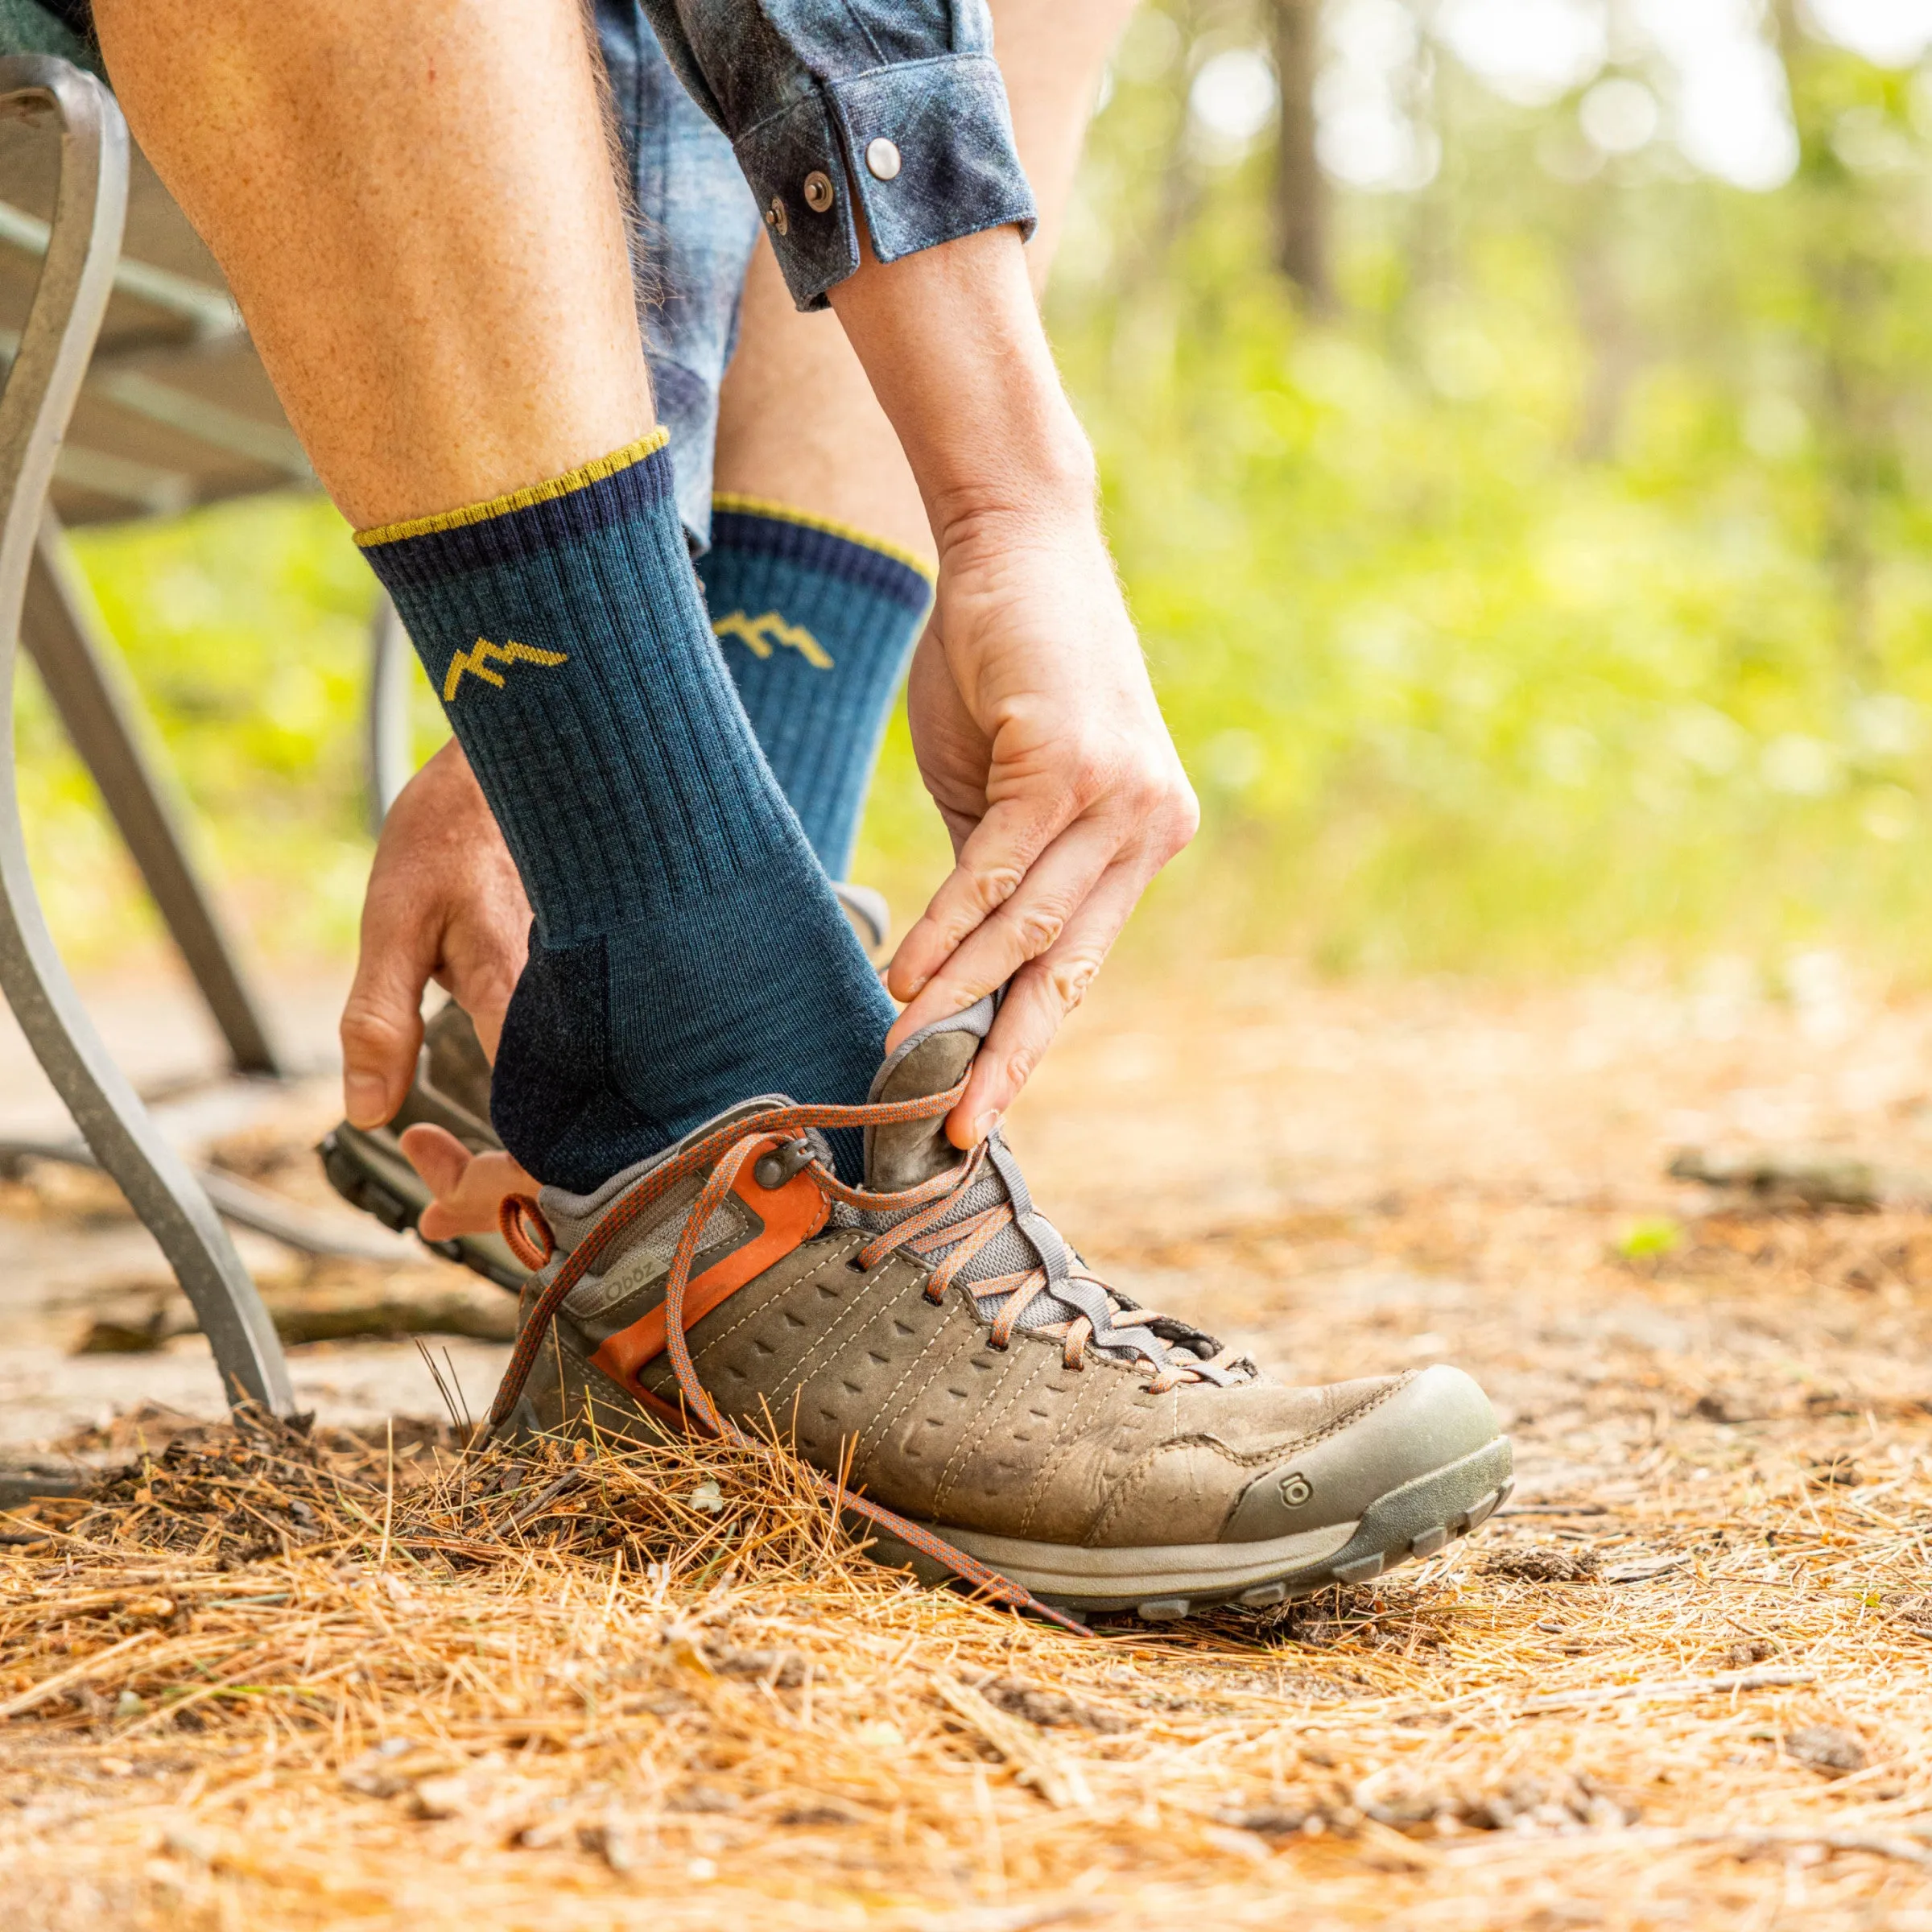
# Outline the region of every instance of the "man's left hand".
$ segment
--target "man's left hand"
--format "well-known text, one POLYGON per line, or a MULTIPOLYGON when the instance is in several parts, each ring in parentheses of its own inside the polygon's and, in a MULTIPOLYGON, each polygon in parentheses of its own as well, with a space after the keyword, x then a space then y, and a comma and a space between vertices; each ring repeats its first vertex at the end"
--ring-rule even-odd
POLYGON ((415 1075, 423 1034, 422 994, 431 979, 453 995, 474 1022, 484 1051, 493 1060, 507 1005, 526 960, 531 911, 510 855, 457 741, 452 740, 427 762, 398 796, 386 819, 376 852, 362 915, 358 964, 341 1022, 346 1116, 353 1125, 369 1129, 386 1124, 400 1107, 415 1075))

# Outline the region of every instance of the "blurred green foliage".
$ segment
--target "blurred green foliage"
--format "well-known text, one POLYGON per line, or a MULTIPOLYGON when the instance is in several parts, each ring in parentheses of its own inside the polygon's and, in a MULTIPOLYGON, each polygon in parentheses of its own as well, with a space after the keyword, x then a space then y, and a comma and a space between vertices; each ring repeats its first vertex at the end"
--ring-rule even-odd
MULTIPOLYGON (((1166 706, 1204 803, 1203 835, 1155 894, 1145 927, 1232 947, 1294 947, 1333 969, 1572 970, 1641 948, 1683 957, 1718 944, 1767 956, 1827 938, 1910 973, 1932 955, 1925 769, 1932 732, 1932 83, 1875 66, 1777 16, 1802 158, 1786 185, 1752 193, 1697 173, 1661 134, 1625 153, 1592 149, 1579 111, 1591 79, 1534 107, 1505 101, 1423 34, 1416 59, 1440 167, 1407 192, 1340 193, 1333 212, 1338 311, 1311 316, 1270 263, 1268 134, 1232 152, 1189 120, 1190 80, 1209 54, 1265 38, 1242 0, 1163 0, 1132 27, 1096 130, 1050 306, 1059 354, 1100 451, 1111 532, 1166 706)), ((371 584, 333 515, 316 504, 260 503, 86 541, 87 562, 221 859, 266 939, 306 948, 347 940, 365 859, 356 723, 371 584)), ((66 934, 95 948, 126 928, 124 879, 40 709, 25 716, 36 836, 66 934)), ((945 852, 899 724, 890 740, 857 871, 906 899, 929 884, 945 852)), ((1632 44, 1612 68, 1649 85, 1657 56, 1632 44)), ((423 749, 437 728, 423 691, 423 749)))
MULTIPOLYGON (((190 800, 195 839, 240 919, 266 951, 301 955, 337 952, 352 943, 371 849, 363 784, 361 719, 375 584, 335 510, 320 498, 270 496, 177 519, 79 534, 76 545, 161 741, 163 758, 190 800)), ((31 854, 56 935, 76 959, 101 964, 159 929, 110 826, 30 670, 22 674, 19 729, 31 854)), ((415 696, 424 755, 444 733, 432 696, 419 675, 415 696)))

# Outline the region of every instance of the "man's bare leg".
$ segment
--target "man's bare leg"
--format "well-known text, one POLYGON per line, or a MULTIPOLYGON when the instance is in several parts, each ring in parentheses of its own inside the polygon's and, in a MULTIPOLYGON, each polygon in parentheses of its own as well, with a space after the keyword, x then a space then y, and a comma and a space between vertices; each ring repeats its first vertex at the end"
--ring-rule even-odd
POLYGON ((279 0, 272 6, 187 0, 97 0, 96 21, 130 125, 226 272, 279 394, 324 482, 350 521, 362 527, 461 506, 553 477, 641 436, 654 422, 633 299, 621 207, 605 142, 593 49, 572 0, 279 0))

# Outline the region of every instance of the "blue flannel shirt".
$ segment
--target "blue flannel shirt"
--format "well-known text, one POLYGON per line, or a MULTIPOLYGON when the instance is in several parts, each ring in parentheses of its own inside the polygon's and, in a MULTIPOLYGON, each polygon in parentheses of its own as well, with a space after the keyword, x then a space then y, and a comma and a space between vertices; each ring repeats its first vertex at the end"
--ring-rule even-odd
POLYGON ((794 297, 802 308, 824 306, 825 291, 854 271, 860 259, 856 208, 861 208, 876 255, 886 262, 976 231, 1012 223, 1030 237, 1038 217, 1018 158, 1003 81, 993 56, 992 23, 984 0, 638 0, 692 99, 729 140, 794 297))
POLYGON ((1035 206, 1017 153, 984 0, 598 0, 597 16, 634 210, 634 255, 642 327, 660 416, 670 429, 680 511, 696 549, 708 545, 719 387, 735 344, 744 275, 762 226, 800 308, 824 308, 826 291, 858 266, 856 196, 878 256, 886 261, 994 225, 1034 226, 1035 206))

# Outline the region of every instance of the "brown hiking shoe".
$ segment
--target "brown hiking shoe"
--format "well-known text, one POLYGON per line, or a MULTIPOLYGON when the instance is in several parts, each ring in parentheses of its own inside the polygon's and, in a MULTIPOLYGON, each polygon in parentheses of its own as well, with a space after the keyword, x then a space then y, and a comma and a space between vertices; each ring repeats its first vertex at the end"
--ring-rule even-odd
POLYGON ((963 1158, 940 1129, 993 1010, 992 1000, 916 1035, 885 1062, 865 1108, 801 1108, 780 1098, 751 1101, 583 1198, 552 1190, 506 1212, 512 1244, 543 1265, 526 1293, 526 1324, 490 1420, 501 1430, 637 1434, 685 1422, 714 1433, 788 1431, 848 1512, 867 1518, 873 1553, 935 1579, 949 1569, 1005 1598, 1170 1618, 1225 1601, 1265 1605, 1434 1553, 1486 1518, 1509 1489, 1511 1450, 1477 1384, 1449 1366, 1315 1387, 1285 1386, 1188 1324, 1139 1308, 1092 1277, 1032 1204, 1012 1154, 998 1138, 963 1158), (819 1129, 865 1126, 868 1190, 837 1182, 819 1129))

